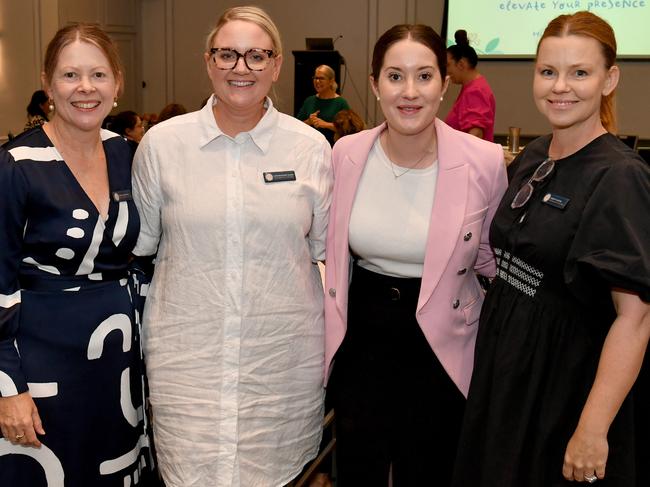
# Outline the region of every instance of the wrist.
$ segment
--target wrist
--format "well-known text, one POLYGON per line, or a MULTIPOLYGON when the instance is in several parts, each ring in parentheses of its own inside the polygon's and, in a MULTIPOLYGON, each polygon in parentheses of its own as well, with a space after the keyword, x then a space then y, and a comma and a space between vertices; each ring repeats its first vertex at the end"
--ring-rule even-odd
POLYGON ((576 433, 588 436, 597 437, 607 437, 609 428, 609 423, 598 418, 591 418, 583 414, 583 415, 580 419, 576 428, 576 433))

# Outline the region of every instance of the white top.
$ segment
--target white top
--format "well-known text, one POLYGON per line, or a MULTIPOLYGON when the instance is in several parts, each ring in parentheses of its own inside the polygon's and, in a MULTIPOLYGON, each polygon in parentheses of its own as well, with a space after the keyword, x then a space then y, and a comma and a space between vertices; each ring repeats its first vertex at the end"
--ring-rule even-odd
POLYGON ((134 162, 134 196, 143 222, 135 254, 151 255, 159 248, 156 267, 143 318, 143 331, 159 464, 167 487, 276 486, 286 485, 317 452, 321 435, 322 418, 324 342, 323 291, 316 261, 324 259, 326 229, 332 182, 330 146, 322 135, 295 118, 279 113, 268 99, 266 114, 254 129, 231 138, 218 129, 212 110, 214 95, 202 110, 170 119, 149 130, 140 144, 134 162), (295 181, 266 182, 263 173, 295 171, 295 181))
POLYGON ((407 170, 399 166, 393 166, 381 147, 380 138, 377 138, 371 150, 357 189, 352 209, 349 231, 349 243, 352 254, 358 257, 358 265, 373 272, 398 277, 421 277, 423 269, 429 226, 435 193, 438 170, 437 160, 427 168, 407 170))

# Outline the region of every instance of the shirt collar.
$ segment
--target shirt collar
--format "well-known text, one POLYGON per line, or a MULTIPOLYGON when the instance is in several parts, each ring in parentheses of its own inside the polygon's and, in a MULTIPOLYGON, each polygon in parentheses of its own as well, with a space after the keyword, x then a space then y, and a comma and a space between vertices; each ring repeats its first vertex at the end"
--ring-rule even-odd
MULTIPOLYGON (((237 138, 249 136, 254 144, 265 154, 270 146, 271 139, 278 123, 279 113, 274 107, 270 98, 266 97, 264 104, 266 110, 262 118, 252 130, 238 134, 237 138)), ((210 142, 220 137, 230 137, 221 131, 216 122, 212 109, 213 105, 218 103, 214 93, 208 100, 203 108, 199 111, 199 117, 201 129, 201 135, 199 141, 200 148, 206 145, 210 142)))

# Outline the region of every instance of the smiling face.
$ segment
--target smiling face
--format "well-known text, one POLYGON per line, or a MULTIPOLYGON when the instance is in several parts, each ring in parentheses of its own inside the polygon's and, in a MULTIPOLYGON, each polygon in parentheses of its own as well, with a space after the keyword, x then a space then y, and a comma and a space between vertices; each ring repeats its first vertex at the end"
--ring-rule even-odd
POLYGON ((95 45, 77 40, 64 47, 61 51, 50 83, 44 82, 48 96, 54 101, 56 123, 63 123, 72 128, 88 131, 99 129, 104 119, 113 108, 113 103, 118 93, 119 85, 107 59, 103 52, 95 45))
MULTIPOLYGON (((205 53, 205 60, 208 73, 212 83, 214 92, 219 102, 217 106, 219 110, 226 109, 235 112, 242 112, 259 109, 270 90, 273 83, 278 79, 282 62, 281 56, 276 56, 272 58, 268 66, 262 71, 252 71, 247 68, 243 58, 239 58, 234 68, 230 70, 224 70, 216 68, 211 54, 205 53)), ((223 25, 212 40, 211 48, 231 48, 242 54, 253 48, 272 50, 273 46, 270 36, 260 27, 254 23, 240 20, 233 20, 223 25)))
POLYGON ((540 44, 536 62, 533 89, 534 99, 539 110, 549 121, 554 129, 574 129, 590 131, 602 129, 600 117, 601 98, 614 90, 618 82, 619 72, 616 66, 607 69, 600 45, 594 38, 577 35, 569 35, 561 37, 547 37, 540 44))
POLYGON ((334 80, 328 77, 328 74, 326 70, 322 68, 317 68, 314 73, 313 82, 314 87, 317 94, 327 94, 331 91, 333 91, 333 84, 334 80))
POLYGON ((377 79, 371 78, 373 91, 380 99, 380 105, 390 128, 403 135, 416 135, 433 125, 441 100, 448 86, 448 80, 442 80, 436 56, 433 51, 423 44, 405 38, 395 43, 387 50, 377 79))

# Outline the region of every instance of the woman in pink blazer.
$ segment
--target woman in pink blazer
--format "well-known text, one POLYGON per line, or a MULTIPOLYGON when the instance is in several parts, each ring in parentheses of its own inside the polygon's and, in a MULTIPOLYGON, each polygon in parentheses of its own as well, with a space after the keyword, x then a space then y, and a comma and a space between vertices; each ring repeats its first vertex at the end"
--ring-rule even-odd
POLYGON ((340 139, 333 151, 335 185, 328 230, 326 277, 326 360, 329 401, 336 411, 338 486, 387 486, 391 469, 393 487, 449 484, 459 431, 472 369, 475 335, 483 297, 476 273, 492 278, 495 272, 494 256, 488 242, 488 228, 507 184, 501 147, 455 130, 435 117, 447 86, 445 44, 428 25, 396 25, 384 33, 377 42, 373 52, 371 85, 387 121, 382 126, 340 139))

